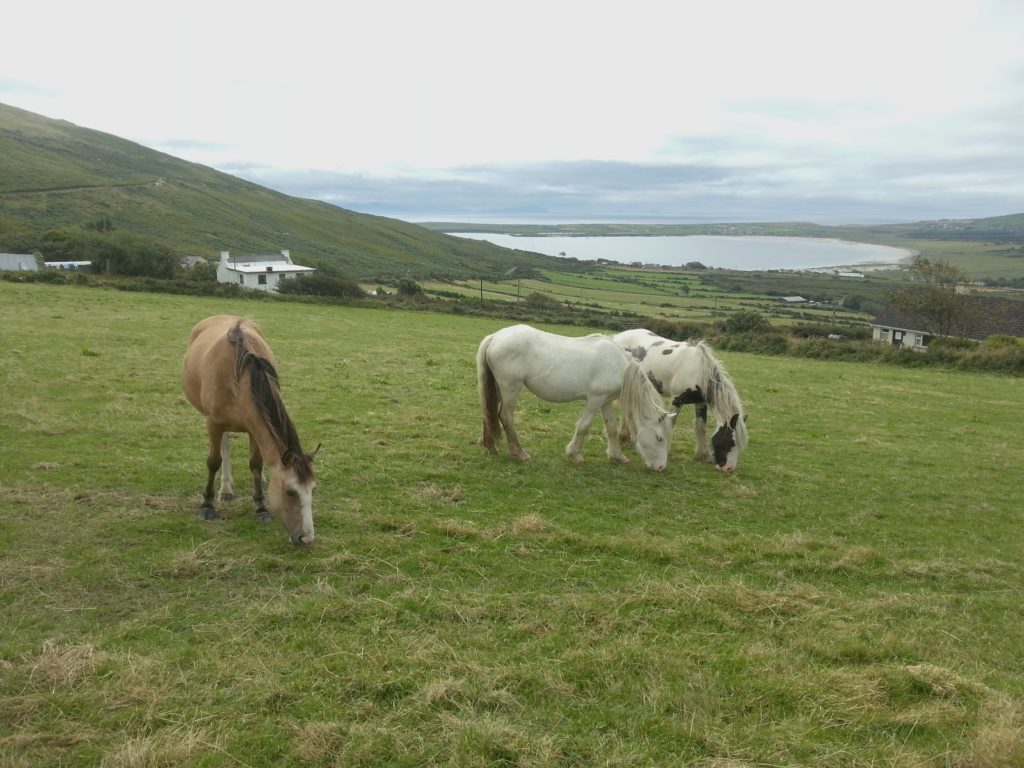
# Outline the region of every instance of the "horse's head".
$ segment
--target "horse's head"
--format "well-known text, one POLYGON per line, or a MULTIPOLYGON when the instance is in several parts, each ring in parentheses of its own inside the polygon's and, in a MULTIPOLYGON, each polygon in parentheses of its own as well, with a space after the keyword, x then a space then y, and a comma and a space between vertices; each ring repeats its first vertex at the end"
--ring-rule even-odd
POLYGON ((660 409, 657 417, 652 421, 636 424, 635 446, 649 469, 660 472, 666 468, 667 464, 669 447, 671 443, 677 415, 660 409))
POLYGON ((731 472, 736 469, 742 440, 738 437, 737 430, 740 424, 740 414, 734 414, 728 421, 719 425, 711 439, 711 444, 713 452, 713 461, 716 469, 723 472, 731 472))
POLYGON ((286 527, 291 543, 298 545, 312 543, 315 537, 312 507, 313 491, 316 485, 316 479, 312 469, 312 460, 319 448, 311 453, 292 456, 290 462, 277 467, 277 471, 271 471, 267 489, 268 505, 271 511, 286 527))

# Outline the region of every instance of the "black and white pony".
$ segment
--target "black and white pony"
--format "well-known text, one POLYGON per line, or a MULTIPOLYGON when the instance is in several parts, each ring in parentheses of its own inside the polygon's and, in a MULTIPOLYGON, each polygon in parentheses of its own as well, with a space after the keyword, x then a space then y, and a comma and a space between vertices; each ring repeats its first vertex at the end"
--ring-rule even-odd
POLYGON ((479 395, 483 412, 483 446, 494 454, 503 428, 511 455, 522 460, 529 460, 519 441, 514 425, 514 410, 519 393, 524 386, 539 398, 556 403, 583 400, 585 405, 565 452, 574 463, 581 463, 583 442, 594 416, 600 410, 605 421, 608 459, 622 463, 629 461, 621 450, 611 405, 617 398, 620 402, 623 418, 646 465, 658 472, 665 470, 676 414, 665 411, 655 389, 638 364, 607 336, 596 334, 583 337, 567 337, 548 333, 523 324, 504 328, 484 338, 479 346, 476 357, 479 395))
MULTIPOLYGON (((694 429, 696 442, 695 459, 714 464, 719 471, 729 472, 735 470, 741 449, 747 446, 748 438, 743 407, 736 388, 721 362, 715 358, 711 347, 705 341, 679 342, 664 338, 646 329, 635 329, 622 332, 613 337, 616 344, 636 359, 658 392, 670 401, 677 410, 687 404, 695 405, 694 429), (710 442, 710 452, 706 434, 708 407, 714 411, 716 428, 710 442)), ((624 424, 620 432, 620 440, 629 440, 628 428, 624 424)))

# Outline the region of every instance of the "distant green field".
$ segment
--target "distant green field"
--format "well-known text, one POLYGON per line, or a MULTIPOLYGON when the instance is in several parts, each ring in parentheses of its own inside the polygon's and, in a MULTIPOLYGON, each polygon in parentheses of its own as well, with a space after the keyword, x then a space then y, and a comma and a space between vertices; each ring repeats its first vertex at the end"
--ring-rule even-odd
MULTIPOLYGON (((576 467, 563 457, 580 406, 522 398, 517 419, 530 464, 482 451, 473 355, 480 339, 503 322, 449 315, 128 293, 101 288, 0 283, 4 398, 0 402, 0 760, 3 766, 693 766, 721 768, 764 766, 1015 766, 1024 764, 1024 627, 1019 618, 1024 571, 1020 550, 1023 399, 1018 378, 729 353, 722 355, 750 414, 751 445, 730 477, 691 461, 692 439, 683 414, 666 473, 607 463, 597 424, 576 467), (222 521, 203 522, 194 515, 206 469, 203 421, 179 392, 178 369, 192 323, 215 313, 248 314, 262 325, 277 355, 285 398, 307 448, 322 442, 315 506, 318 541, 304 550, 287 544, 283 526, 254 522, 246 498, 224 505, 222 521)), ((236 482, 247 476, 237 449, 236 482)))
POLYGON ((874 303, 864 307, 881 306, 893 283, 889 277, 873 276, 855 282, 825 275, 785 275, 777 278, 772 273, 746 273, 722 270, 704 273, 698 271, 671 269, 636 269, 625 267, 603 266, 585 274, 542 270, 542 279, 530 279, 427 281, 423 286, 430 292, 440 295, 454 294, 466 298, 479 298, 482 292, 484 300, 520 302, 537 293, 570 306, 587 307, 609 312, 629 312, 643 317, 708 321, 722 318, 740 310, 752 310, 765 314, 775 325, 803 321, 863 325, 870 321, 871 313, 838 306, 847 296, 863 294, 874 303), (810 288, 805 298, 818 297, 817 301, 792 305, 782 300, 783 288, 790 288, 790 295, 799 295, 797 288, 810 288), (753 290, 744 290, 744 284, 749 285, 753 290), (712 277, 717 283, 707 282, 712 277))

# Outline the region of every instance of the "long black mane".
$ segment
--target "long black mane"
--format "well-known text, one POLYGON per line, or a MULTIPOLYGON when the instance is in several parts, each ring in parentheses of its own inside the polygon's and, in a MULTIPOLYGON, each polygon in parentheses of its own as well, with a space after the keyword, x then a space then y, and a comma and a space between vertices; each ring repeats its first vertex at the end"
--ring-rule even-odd
POLYGON ((228 341, 235 346, 236 356, 234 373, 236 382, 240 382, 245 370, 250 372, 250 389, 255 403, 272 437, 280 449, 283 463, 295 470, 300 482, 307 482, 313 479, 314 475, 311 461, 301 447, 296 428, 286 409, 280 393, 278 374, 272 362, 254 351, 240 321, 227 334, 228 341))

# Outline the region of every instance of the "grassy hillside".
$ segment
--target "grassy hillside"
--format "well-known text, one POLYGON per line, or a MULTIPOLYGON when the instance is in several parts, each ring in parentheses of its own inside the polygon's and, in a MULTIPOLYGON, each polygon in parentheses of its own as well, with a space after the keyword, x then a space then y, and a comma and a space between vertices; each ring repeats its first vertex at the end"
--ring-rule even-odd
MULTIPOLYGON (((580 407, 544 403, 524 393, 518 408, 519 435, 534 458, 528 465, 481 451, 473 352, 501 321, 360 309, 126 293, 101 288, 0 283, 1 347, 5 398, 0 402, 0 764, 14 768, 78 765, 131 766, 694 766, 698 768, 924 766, 1007 768, 1024 764, 1024 626, 1019 620, 1023 574, 1017 468, 1024 462, 1018 378, 734 354, 722 355, 750 413, 751 444, 731 477, 687 460, 693 445, 683 416, 666 473, 607 463, 597 423, 577 467, 562 455, 580 407), (281 525, 255 523, 245 497, 226 504, 219 522, 194 517, 205 472, 202 420, 178 390, 178 369, 189 329, 198 318, 217 312, 250 313, 264 328, 279 360, 286 401, 307 447, 322 441, 315 499, 317 542, 305 550, 287 545, 281 525)), ((234 469, 239 491, 247 481, 240 439, 234 469)))
POLYGON ((514 265, 557 269, 566 266, 552 258, 447 236, 401 221, 360 214, 319 202, 287 196, 217 171, 163 154, 113 136, 0 104, 0 241, 25 232, 86 224, 108 216, 117 228, 154 238, 185 254, 214 257, 222 250, 244 253, 290 250, 298 263, 333 269, 356 279, 401 275, 497 275, 514 265))

